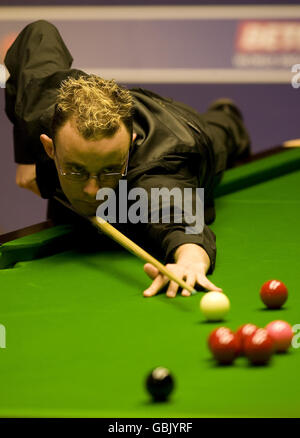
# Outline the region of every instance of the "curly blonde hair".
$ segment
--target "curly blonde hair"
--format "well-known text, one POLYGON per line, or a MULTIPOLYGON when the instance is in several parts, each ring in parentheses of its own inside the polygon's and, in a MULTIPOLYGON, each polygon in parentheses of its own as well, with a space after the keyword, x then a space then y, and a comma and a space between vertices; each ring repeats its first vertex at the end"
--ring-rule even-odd
POLYGON ((63 126, 69 118, 74 118, 79 133, 87 140, 96 140, 103 137, 110 137, 114 135, 119 128, 122 121, 130 133, 132 128, 133 100, 130 91, 120 86, 113 80, 106 80, 95 75, 82 75, 77 78, 70 76, 61 82, 56 101, 54 117, 52 123, 52 134, 54 138, 58 128, 63 126))

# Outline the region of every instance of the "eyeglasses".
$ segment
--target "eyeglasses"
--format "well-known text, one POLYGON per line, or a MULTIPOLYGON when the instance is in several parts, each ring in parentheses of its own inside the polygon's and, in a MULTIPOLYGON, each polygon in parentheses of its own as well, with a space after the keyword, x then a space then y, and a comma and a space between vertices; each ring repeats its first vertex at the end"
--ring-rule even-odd
POLYGON ((118 180, 127 175, 128 165, 130 152, 130 148, 129 150, 126 161, 122 166, 123 168, 125 164, 125 168, 124 172, 101 172, 97 174, 93 175, 86 171, 78 171, 78 172, 63 170, 60 164, 56 155, 55 156, 56 161, 59 172, 62 176, 71 181, 80 183, 88 181, 91 178, 95 178, 100 186, 105 187, 114 185, 118 180))

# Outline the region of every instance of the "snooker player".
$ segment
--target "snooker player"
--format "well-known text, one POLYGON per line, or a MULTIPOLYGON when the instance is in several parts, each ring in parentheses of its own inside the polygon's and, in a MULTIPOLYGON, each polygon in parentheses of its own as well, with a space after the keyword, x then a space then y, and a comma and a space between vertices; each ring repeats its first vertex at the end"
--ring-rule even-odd
MULTIPOLYGON (((232 101, 224 99, 213 103, 207 112, 201 115, 188 106, 140 88, 128 90, 120 86, 113 80, 106 80, 79 70, 70 68, 73 60, 56 27, 47 21, 41 20, 25 26, 6 54, 5 63, 10 75, 6 85, 6 112, 13 125, 15 160, 17 164, 16 182, 20 186, 48 199, 48 217, 56 223, 76 221, 75 215, 52 198, 59 191, 80 215, 95 215, 97 208, 96 194, 101 187, 116 188, 121 178, 126 178, 129 188, 142 188, 149 192, 154 187, 205 188, 204 229, 199 234, 186 234, 184 223, 161 223, 118 224, 121 231, 165 263, 170 270, 193 287, 198 285, 208 290, 222 291, 206 277, 214 271, 216 255, 215 235, 208 226, 215 218, 213 193, 226 168, 231 167, 237 159, 248 156, 250 152, 250 141, 239 110, 232 101)), ((176 297, 179 285, 162 275, 148 262, 143 269, 153 281, 148 289, 144 291, 144 296, 153 296, 166 286, 168 297, 176 297)), ((182 290, 182 296, 190 296, 190 291, 182 290)))

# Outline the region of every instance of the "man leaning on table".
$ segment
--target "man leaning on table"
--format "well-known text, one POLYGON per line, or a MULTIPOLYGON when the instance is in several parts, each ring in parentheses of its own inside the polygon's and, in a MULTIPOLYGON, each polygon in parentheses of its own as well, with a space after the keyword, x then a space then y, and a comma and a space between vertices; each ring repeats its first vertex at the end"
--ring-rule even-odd
MULTIPOLYGON (((123 233, 165 262, 170 270, 193 287, 199 285, 208 290, 221 290, 206 277, 214 271, 216 255, 215 235, 208 226, 215 220, 213 193, 225 170, 233 165, 235 161, 250 154, 250 141, 239 110, 230 99, 221 99, 213 103, 205 114, 200 114, 188 106, 140 88, 128 90, 120 86, 113 80, 106 80, 70 67, 73 59, 56 27, 47 21, 40 20, 25 26, 6 54, 5 63, 10 75, 6 85, 6 113, 13 125, 15 160, 18 164, 16 178, 17 185, 48 199, 48 216, 56 223, 76 221, 76 216, 51 197, 60 190, 80 215, 94 215, 99 204, 96 200, 97 191, 104 186, 117 188, 119 180, 127 178, 128 190, 133 187, 144 188, 148 194, 153 187, 205 188, 204 228, 201 233, 188 235, 185 231, 186 223, 161 223, 115 224, 123 233)), ((161 275, 155 267, 148 263, 143 267, 153 283, 144 292, 144 296, 153 296, 167 285, 167 297, 175 297, 179 288, 178 284, 161 275)), ((190 292, 182 290, 182 296, 189 296, 190 292)))

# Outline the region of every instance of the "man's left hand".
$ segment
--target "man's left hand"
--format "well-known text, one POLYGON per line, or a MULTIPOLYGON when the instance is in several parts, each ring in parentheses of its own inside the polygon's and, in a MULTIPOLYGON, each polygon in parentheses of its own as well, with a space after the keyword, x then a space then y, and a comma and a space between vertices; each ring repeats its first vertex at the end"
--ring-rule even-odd
MULTIPOLYGON (((210 266, 210 260, 205 250, 201 247, 195 244, 185 244, 176 249, 174 259, 175 257, 175 263, 166 265, 167 268, 193 288, 197 284, 208 290, 210 290, 222 292, 222 289, 216 286, 207 279, 206 274, 210 266)), ((175 297, 178 291, 179 285, 164 275, 160 273, 158 269, 150 263, 146 263, 144 266, 144 270, 153 281, 149 288, 146 289, 143 294, 146 297, 154 296, 164 287, 169 283, 166 294, 170 298, 175 297)), ((189 296, 192 294, 184 288, 181 293, 182 296, 189 296)))

